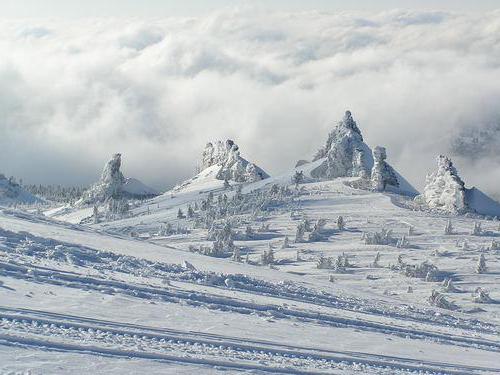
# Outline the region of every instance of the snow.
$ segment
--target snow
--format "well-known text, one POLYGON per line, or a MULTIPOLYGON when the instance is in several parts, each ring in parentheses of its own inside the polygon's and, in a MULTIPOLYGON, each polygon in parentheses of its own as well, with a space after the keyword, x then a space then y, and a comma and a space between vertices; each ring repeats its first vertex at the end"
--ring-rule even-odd
MULTIPOLYGON (((61 207, 48 209, 44 216, 17 209, 0 210, 0 369, 2 373, 25 371, 55 373, 176 373, 391 374, 499 374, 498 353, 500 349, 500 257, 497 243, 500 236, 499 221, 486 216, 460 215, 442 210, 421 210, 412 200, 416 192, 385 160, 383 149, 376 148, 376 181, 392 181, 381 189, 372 187, 372 163, 368 175, 349 172, 347 177, 318 176, 315 171, 333 161, 325 155, 277 176, 239 181, 220 180, 221 164, 212 164, 190 179, 151 199, 131 202, 129 213, 122 217, 92 221, 93 207, 61 207), (300 181, 292 181, 298 171, 304 175, 300 181), (477 263, 485 264, 478 274, 477 263)), ((469 210, 493 215, 499 206, 478 189, 464 189, 469 210)), ((438 187, 449 181, 451 168, 440 174, 438 187)), ((131 191, 148 191, 142 183, 131 180, 131 191)))
POLYGON ((0 174, 0 206, 27 205, 39 203, 43 203, 43 200, 33 195, 27 191, 19 185, 10 181, 4 175, 0 174))
POLYGON ((262 218, 244 212, 234 216, 235 246, 240 248, 243 260, 248 252, 249 263, 191 253, 188 246, 206 244, 207 229, 191 226, 195 219, 177 218, 177 210, 205 199, 208 195, 235 194, 237 184, 228 190, 216 176, 219 169, 216 165, 169 192, 144 202, 131 210, 131 217, 97 224, 78 225, 62 221, 63 215, 57 221, 16 210, 2 210, 0 219, 0 370, 67 373, 137 373, 264 373, 393 374, 416 373, 498 373, 500 304, 474 302, 471 295, 478 287, 486 288, 494 302, 500 298, 498 253, 484 249, 498 234, 498 221, 453 216, 454 235, 445 235, 444 228, 449 216, 409 210, 393 204, 395 193, 355 189, 349 186, 358 176, 319 181, 311 177, 311 171, 325 160, 320 159, 276 177, 242 185, 244 194, 264 190, 268 193, 274 184, 289 184, 293 199, 262 213, 262 218), (439 280, 427 281, 420 277, 410 277, 396 267, 398 255, 408 267, 428 261, 437 266, 439 280), (362 242, 363 232, 371 233, 390 228, 395 239, 405 234, 410 246, 399 248, 391 242, 385 245, 367 245, 362 242), (316 228, 320 236, 294 243, 297 222, 308 217, 312 227, 322 218, 327 220, 316 228), (345 253, 350 263, 343 272, 315 267, 320 256, 336 258, 345 253), (437 290, 458 308, 450 311, 427 303, 432 290, 437 290), (156 236, 159 223, 189 226, 188 233, 156 236), (272 244, 275 262, 268 266, 259 265, 261 254, 272 244), (295 170, 304 170, 305 180, 294 194, 291 179, 295 170), (488 270, 484 275, 474 272, 480 254, 484 254, 488 270), (474 223, 479 220, 484 230, 480 236, 469 235, 474 223), (451 276, 454 290, 441 290, 441 281, 451 276), (255 230, 251 238, 240 235, 248 224, 255 230), (341 215, 346 225, 341 231, 336 224, 341 215), (456 245, 466 239, 469 243, 467 251, 456 245), (372 266, 376 253, 380 254, 377 267, 372 266), (291 240, 288 247, 281 246, 286 236, 291 240), (130 231, 141 235, 131 239, 130 231))
POLYGON ((146 185, 140 181, 134 178, 125 178, 125 181, 123 185, 122 190, 126 193, 132 196, 155 196, 159 194, 157 190, 146 185))

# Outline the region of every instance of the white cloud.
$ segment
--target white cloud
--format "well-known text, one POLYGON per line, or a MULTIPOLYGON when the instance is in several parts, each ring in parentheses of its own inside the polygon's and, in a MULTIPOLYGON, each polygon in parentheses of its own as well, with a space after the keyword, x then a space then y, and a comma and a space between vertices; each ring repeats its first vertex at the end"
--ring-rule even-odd
MULTIPOLYGON (((378 14, 305 12, 301 13, 265 13, 249 9, 236 9, 193 18, 141 19, 105 19, 68 21, 1 21, 0 30, 0 169, 30 182, 89 183, 97 176, 105 160, 114 152, 123 152, 125 173, 160 187, 169 186, 190 175, 198 159, 201 148, 208 139, 231 136, 240 144, 243 154, 273 174, 291 167, 297 159, 308 158, 322 145, 328 131, 346 109, 351 109, 369 145, 386 145, 390 161, 412 182, 420 187, 437 154, 449 152, 450 137, 470 127, 479 127, 500 119, 500 12, 468 15, 415 11, 392 11, 378 14)), ((473 161, 458 158, 456 164, 470 183, 499 194, 497 182, 500 178, 500 157, 487 154, 473 161)))

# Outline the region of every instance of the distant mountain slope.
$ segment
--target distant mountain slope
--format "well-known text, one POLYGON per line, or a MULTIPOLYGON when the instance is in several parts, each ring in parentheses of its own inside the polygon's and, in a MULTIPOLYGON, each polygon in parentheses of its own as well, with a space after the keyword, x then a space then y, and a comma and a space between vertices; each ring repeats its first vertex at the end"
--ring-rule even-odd
POLYGON ((8 206, 18 204, 30 204, 41 203, 44 201, 40 198, 35 196, 26 190, 18 184, 8 179, 2 174, 0 174, 0 205, 8 206))

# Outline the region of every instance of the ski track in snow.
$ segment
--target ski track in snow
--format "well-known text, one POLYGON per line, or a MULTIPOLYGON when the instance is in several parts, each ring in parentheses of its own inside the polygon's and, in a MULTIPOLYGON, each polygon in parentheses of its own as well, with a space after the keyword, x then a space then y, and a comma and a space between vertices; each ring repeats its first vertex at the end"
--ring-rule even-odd
POLYGON ((416 361, 409 359, 359 353, 327 351, 316 349, 281 345, 270 342, 255 341, 202 333, 177 331, 103 321, 72 316, 64 316, 36 311, 0 308, 0 344, 42 348, 48 350, 92 353, 96 354, 172 361, 240 369, 250 369, 280 373, 301 374, 332 373, 332 370, 349 370, 364 373, 390 374, 399 373, 419 373, 467 374, 494 371, 496 369, 459 366, 443 363, 416 361))
MULTIPOLYGON (((421 326, 417 329, 411 329, 393 324, 385 324, 369 320, 370 313, 381 314, 382 311, 369 307, 369 302, 353 299, 345 300, 303 289, 293 290, 291 286, 267 284, 241 275, 219 275, 188 271, 179 265, 153 264, 137 258, 120 256, 83 247, 77 247, 51 240, 30 236, 25 233, 17 234, 0 230, 0 252, 8 261, 0 261, 0 275, 34 282, 68 287, 83 290, 93 290, 101 293, 114 294, 118 293, 136 298, 203 307, 214 310, 243 314, 255 314, 280 319, 295 319, 299 321, 336 327, 350 328, 414 339, 428 340, 455 345, 479 348, 491 351, 500 351, 500 342, 469 337, 467 331, 475 333, 472 327, 480 328, 481 332, 496 333, 496 327, 486 324, 479 325, 477 321, 463 322, 442 322, 438 326, 460 328, 462 335, 434 332, 431 326, 421 326), (239 290, 245 293, 256 293, 305 302, 309 309, 294 309, 290 307, 276 304, 257 304, 213 294, 181 290, 173 287, 162 287, 121 281, 102 271, 116 271, 127 274, 131 273, 186 282, 204 282, 222 287, 228 278, 232 278, 231 289, 239 290), (86 270, 82 265, 101 271, 98 275, 93 276, 36 265, 45 259, 53 259, 56 267, 64 263, 80 266, 75 269, 86 270), (342 310, 363 312, 367 317, 355 319, 314 311, 314 304, 342 310), (364 312, 359 306, 365 306, 364 312), (2 244, 1 238, 6 239, 2 244)), ((422 313, 414 315, 412 320, 425 324, 429 323, 428 315, 422 313)), ((394 322, 406 318, 401 314, 396 314, 394 322)), ((391 317, 391 313, 387 310, 386 317, 391 317)), ((437 321, 431 321, 435 326, 437 321)))

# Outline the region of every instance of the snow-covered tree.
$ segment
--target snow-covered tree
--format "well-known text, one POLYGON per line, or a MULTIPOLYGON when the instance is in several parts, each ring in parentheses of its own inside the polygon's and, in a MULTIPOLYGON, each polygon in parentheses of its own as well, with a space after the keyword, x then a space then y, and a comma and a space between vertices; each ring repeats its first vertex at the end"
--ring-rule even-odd
POLYGON ((487 271, 486 259, 485 258, 483 254, 481 254, 478 260, 476 267, 476 273, 481 274, 486 273, 487 271))
POLYGON ((477 287, 472 297, 473 302, 480 303, 490 303, 492 302, 492 298, 489 296, 489 292, 486 290, 480 287, 477 287))
POLYGON ((195 213, 194 212, 194 211, 191 205, 188 205, 187 213, 187 217, 189 218, 193 218, 195 213))
POLYGON ((303 222, 302 222, 297 225, 295 240, 295 243, 299 243, 304 242, 305 228, 305 226, 303 222))
POLYGON ((482 234, 482 229, 481 222, 475 222, 474 225, 473 229, 471 234, 477 236, 483 235, 482 234))
POLYGON ((453 303, 447 300, 444 295, 433 289, 431 295, 428 299, 428 300, 430 304, 440 308, 452 310, 456 309, 456 305, 453 303))
POLYGON ((385 191, 388 186, 399 187, 399 183, 395 172, 392 168, 386 161, 387 156, 386 153, 386 148, 378 146, 373 149, 373 155, 374 163, 373 167, 371 171, 371 184, 373 189, 377 191, 385 191))
POLYGON ((232 258, 232 260, 237 262, 241 262, 241 255, 240 248, 238 247, 234 247, 232 258))
POLYGON ((271 244, 269 242, 269 247, 267 251, 264 251, 262 255, 261 256, 261 264, 264 265, 271 265, 275 263, 274 249, 273 248, 271 244))
POLYGON ((99 223, 99 214, 97 205, 94 205, 93 208, 93 220, 95 224, 99 223))
POLYGON ((374 256, 374 260, 372 264, 373 267, 376 268, 380 267, 379 263, 381 258, 381 256, 380 252, 377 252, 375 258, 374 256))
POLYGON ((179 208, 177 214, 177 218, 181 219, 185 218, 185 216, 181 208, 179 208))
POLYGON ((303 183, 305 177, 303 171, 295 171, 294 175, 292 178, 292 182, 296 187, 300 184, 303 183))
POLYGON ((289 240, 288 236, 286 234, 285 237, 283 241, 282 248, 282 249, 286 249, 290 247, 289 240))
POLYGON ((452 235, 453 233, 453 228, 451 220, 448 220, 445 226, 444 230, 444 234, 447 235, 452 235))
POLYGON ((343 231, 345 228, 345 221, 343 217, 341 216, 340 215, 337 219, 337 226, 339 231, 343 231))
POLYGON ((410 246, 409 243, 409 242, 405 235, 403 235, 397 242, 396 247, 401 248, 408 248, 410 246))

